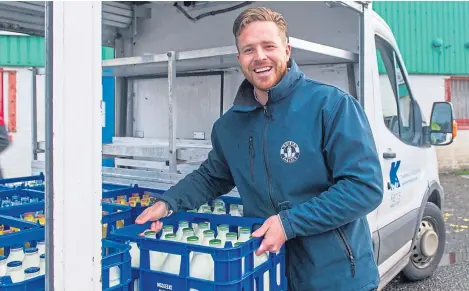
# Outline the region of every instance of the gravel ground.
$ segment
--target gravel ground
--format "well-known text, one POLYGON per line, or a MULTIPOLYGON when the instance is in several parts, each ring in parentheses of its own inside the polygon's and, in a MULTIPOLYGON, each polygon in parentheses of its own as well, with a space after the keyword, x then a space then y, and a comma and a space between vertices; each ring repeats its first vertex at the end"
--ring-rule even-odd
POLYGON ((440 175, 441 182, 445 192, 445 201, 444 210, 446 225, 446 236, 447 240, 445 252, 445 256, 432 277, 426 280, 412 283, 404 282, 399 276, 384 289, 384 291, 408 291, 412 290, 451 291, 462 291, 469 290, 469 177, 450 174, 440 175))

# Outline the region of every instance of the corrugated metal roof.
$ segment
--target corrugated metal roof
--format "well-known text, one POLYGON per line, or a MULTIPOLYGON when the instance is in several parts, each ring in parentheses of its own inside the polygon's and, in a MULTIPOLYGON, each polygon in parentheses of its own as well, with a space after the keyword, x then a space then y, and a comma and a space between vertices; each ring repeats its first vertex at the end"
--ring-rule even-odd
POLYGON ((415 74, 469 74, 469 1, 440 1, 436 2, 428 1, 375 1, 372 7, 390 26, 396 38, 408 72, 415 74), (432 47, 433 42, 441 42, 441 48, 432 47))
MULTIPOLYGON (((21 66, 32 67, 30 66, 43 67, 45 64, 45 45, 43 37, 33 36, 2 35, 1 35, 0 36, 0 66, 21 66)), ((114 49, 110 47, 103 47, 102 48, 103 59, 107 59, 114 58, 114 49)))

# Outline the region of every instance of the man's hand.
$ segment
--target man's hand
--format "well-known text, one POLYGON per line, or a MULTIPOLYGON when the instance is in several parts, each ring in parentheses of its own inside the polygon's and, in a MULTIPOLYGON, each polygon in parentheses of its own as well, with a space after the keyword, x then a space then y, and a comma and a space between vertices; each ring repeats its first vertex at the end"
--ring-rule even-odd
POLYGON ((267 251, 269 252, 276 253, 278 252, 285 242, 286 240, 285 234, 279 217, 276 215, 267 219, 264 223, 259 229, 252 233, 252 238, 258 238, 264 236, 264 237, 259 248, 256 252, 257 257, 267 251))
POLYGON ((150 229, 153 231, 158 232, 162 229, 163 225, 163 223, 157 220, 167 216, 168 212, 167 204, 161 201, 158 201, 153 205, 144 210, 137 218, 135 222, 137 224, 143 224, 148 222, 149 221, 153 222, 151 225, 150 229))

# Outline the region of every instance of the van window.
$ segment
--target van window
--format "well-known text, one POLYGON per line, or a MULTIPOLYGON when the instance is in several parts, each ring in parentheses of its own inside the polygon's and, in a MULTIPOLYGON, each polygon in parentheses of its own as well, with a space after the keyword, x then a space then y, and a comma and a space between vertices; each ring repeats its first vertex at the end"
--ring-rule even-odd
POLYGON ((393 48, 384 40, 378 36, 375 37, 376 45, 376 52, 378 65, 380 93, 382 102, 383 120, 388 129, 398 138, 407 143, 412 143, 415 132, 413 119, 412 98, 409 88, 406 81, 403 77, 403 72, 393 48))

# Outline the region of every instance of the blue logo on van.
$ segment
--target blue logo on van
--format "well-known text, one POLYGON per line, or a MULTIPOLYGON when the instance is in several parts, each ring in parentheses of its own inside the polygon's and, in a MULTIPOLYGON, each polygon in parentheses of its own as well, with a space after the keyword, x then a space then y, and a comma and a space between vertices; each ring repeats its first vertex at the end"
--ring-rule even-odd
POLYGON ((397 173, 398 172, 401 162, 400 160, 396 162, 392 162, 389 176, 392 189, 398 188, 401 186, 397 173))

